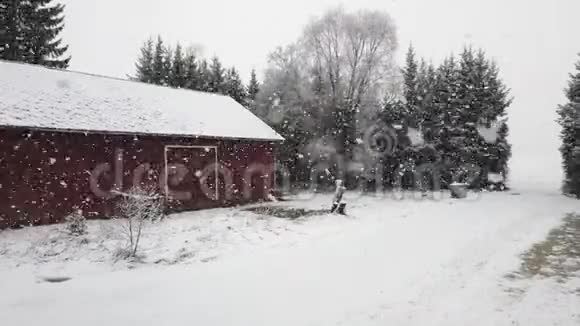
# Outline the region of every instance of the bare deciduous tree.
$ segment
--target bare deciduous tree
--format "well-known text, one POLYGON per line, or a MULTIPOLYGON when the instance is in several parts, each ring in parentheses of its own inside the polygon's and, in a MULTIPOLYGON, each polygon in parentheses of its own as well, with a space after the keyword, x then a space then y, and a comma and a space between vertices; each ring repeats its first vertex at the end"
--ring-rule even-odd
POLYGON ((139 188, 134 188, 126 193, 118 193, 121 197, 117 205, 118 215, 121 222, 120 230, 127 243, 127 248, 123 252, 123 256, 127 258, 136 256, 139 247, 142 234, 145 224, 158 221, 162 219, 164 215, 163 210, 163 201, 161 197, 155 190, 148 188, 143 189, 139 188))
POLYGON ((308 23, 297 41, 285 47, 280 47, 271 53, 263 84, 257 97, 255 113, 276 128, 286 139, 279 159, 291 172, 297 180, 305 181, 311 179, 311 170, 315 165, 323 168, 333 178, 349 179, 346 174, 352 162, 361 159, 357 152, 357 138, 363 136, 365 128, 376 122, 377 113, 381 110, 385 93, 395 97, 399 97, 401 77, 393 59, 397 44, 394 24, 388 14, 376 11, 363 11, 347 13, 339 7, 308 23), (316 153, 332 153, 318 158, 316 153), (312 150, 319 145, 321 150, 312 150))
POLYGON ((385 12, 363 10, 353 13, 346 13, 341 7, 330 11, 320 18, 312 21, 305 29, 301 41, 304 47, 304 53, 308 59, 309 65, 322 72, 333 107, 338 141, 338 151, 349 156, 356 132, 356 116, 361 104, 367 96, 377 96, 373 91, 380 88, 387 81, 392 79, 394 69, 393 56, 397 46, 396 31, 395 26, 390 16, 385 12))

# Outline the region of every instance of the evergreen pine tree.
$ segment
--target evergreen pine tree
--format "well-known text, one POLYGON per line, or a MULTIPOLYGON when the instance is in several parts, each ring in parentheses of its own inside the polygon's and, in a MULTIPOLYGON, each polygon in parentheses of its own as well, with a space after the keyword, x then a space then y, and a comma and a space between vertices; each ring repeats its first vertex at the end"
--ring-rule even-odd
POLYGON ((195 53, 191 50, 185 57, 184 61, 185 73, 185 82, 184 87, 190 89, 195 90, 199 90, 200 78, 199 79, 198 65, 196 59, 195 53))
POLYGON ((178 43, 175 50, 173 57, 173 62, 171 68, 171 72, 170 76, 171 86, 175 87, 180 88, 186 87, 187 81, 187 74, 186 59, 183 54, 181 45, 178 43))
POLYGON ((150 37, 143 45, 140 50, 140 56, 137 61, 136 65, 136 75, 134 78, 139 81, 147 83, 152 83, 153 79, 153 41, 150 37))
MULTIPOLYGON (((434 99, 436 110, 440 112, 441 128, 438 135, 439 141, 436 148, 440 154, 445 172, 449 172, 452 167, 458 164, 459 161, 457 151, 459 146, 454 141, 454 137, 455 127, 453 123, 456 113, 458 104, 457 91, 459 81, 457 63, 453 55, 445 59, 437 71, 437 75, 435 87, 434 99)), ((443 176, 443 181, 447 184, 451 183, 450 172, 443 176)))
POLYGON ((460 56, 458 71, 458 79, 459 77, 457 97, 458 102, 451 117, 451 125, 454 130, 454 139, 459 160, 455 162, 458 167, 466 167, 471 164, 476 165, 478 161, 479 148, 478 143, 480 138, 477 132, 476 125, 479 118, 475 109, 478 101, 475 90, 477 81, 475 70, 475 61, 473 49, 466 47, 460 56))
POLYGON ((22 5, 18 2, 4 0, 0 0, 0 59, 14 61, 24 61, 24 44, 20 25, 22 20, 22 5))
POLYGON ((436 102, 437 79, 437 75, 433 64, 422 63, 419 75, 418 92, 419 105, 422 109, 422 123, 421 127, 423 131, 425 139, 430 143, 437 146, 440 137, 442 118, 442 112, 436 102))
POLYGON ((153 58, 153 70, 151 82, 158 85, 162 85, 165 79, 165 63, 164 65, 166 49, 164 45, 163 41, 159 35, 157 41, 155 47, 153 58))
MULTIPOLYGON (((482 81, 478 82, 475 90, 477 94, 478 103, 475 107, 479 116, 478 125, 484 124, 488 128, 492 122, 504 121, 498 131, 496 142, 489 144, 485 142, 482 143, 481 152, 483 156, 481 160, 485 163, 484 168, 484 172, 500 173, 507 177, 508 169, 508 161, 511 156, 511 146, 508 141, 507 108, 512 104, 512 99, 509 94, 509 90, 499 76, 499 69, 495 63, 485 58, 483 51, 479 51, 476 60, 476 66, 482 66, 482 68, 477 68, 481 73, 482 81)), ((484 175, 483 181, 487 181, 487 175, 484 175)), ((480 141, 484 140, 480 136, 480 141)))
POLYGON ((455 57, 452 55, 445 59, 443 63, 438 70, 438 85, 441 87, 437 89, 438 103, 440 106, 443 114, 445 126, 451 126, 451 121, 453 116, 456 115, 455 111, 458 104, 458 87, 459 83, 458 66, 455 57))
POLYGON ((407 117, 407 111, 405 103, 404 103, 398 99, 394 99, 389 97, 385 97, 383 101, 383 109, 381 113, 381 120, 388 125, 398 125, 403 124, 407 117))
POLYGON ((70 57, 62 58, 68 49, 68 45, 63 45, 59 35, 64 27, 64 5, 58 4, 52 4, 52 0, 36 0, 32 1, 16 0, 1 0, 0 5, 0 59, 23 62, 64 69, 68 67, 70 57))
POLYGON ((170 47, 166 47, 165 50, 165 54, 163 58, 162 71, 162 85, 169 86, 176 84, 176 82, 173 78, 173 73, 172 75, 173 67, 173 51, 170 47))
POLYGON ((252 69, 251 74, 251 76, 247 90, 248 98, 251 101, 255 101, 260 88, 259 82, 258 82, 255 69, 252 69))
POLYGON ((568 194, 573 195, 580 198, 580 59, 577 64, 575 73, 570 74, 570 78, 567 89, 565 91, 568 102, 558 107, 558 122, 562 129, 560 133, 562 144, 560 148, 564 171, 563 191, 568 194))
POLYGON ((416 127, 420 124, 420 116, 418 104, 417 84, 418 70, 418 64, 415 57, 415 53, 413 48, 411 44, 408 50, 406 58, 406 64, 403 70, 404 86, 404 97, 406 102, 406 106, 408 114, 408 123, 416 127))
POLYGON ((476 109, 477 103, 477 94, 475 91, 478 83, 476 69, 475 55, 473 49, 470 47, 466 47, 460 56, 460 60, 458 70, 459 83, 458 84, 458 94, 459 106, 457 112, 457 126, 463 126, 466 124, 475 124, 478 119, 478 113, 476 109))
POLYGON ((508 90, 499 77, 499 70, 496 65, 485 57, 485 53, 481 50, 476 53, 472 48, 465 48, 462 54, 458 72, 457 104, 452 123, 454 130, 460 155, 458 163, 464 166, 469 164, 480 169, 480 173, 477 183, 472 186, 483 187, 487 186, 487 176, 489 172, 507 174, 507 163, 511 155, 511 147, 507 141, 508 127, 504 121, 497 133, 495 141, 488 143, 479 132, 480 127, 491 127, 492 123, 498 123, 505 120, 507 107, 512 103, 508 90))
POLYGON ((198 90, 207 92, 211 92, 210 84, 211 74, 211 73, 209 69, 208 63, 206 59, 203 59, 199 64, 198 74, 199 82, 198 86, 198 90))
POLYGON ((427 75, 428 65, 425 59, 421 58, 418 64, 417 72, 415 80, 417 106, 422 106, 424 98, 426 97, 429 91, 428 79, 427 75))
POLYGON ((211 64, 209 68, 210 72, 208 82, 208 90, 209 92, 225 94, 224 87, 224 70, 218 56, 213 56, 211 64))
POLYGON ((224 90, 226 94, 235 100, 242 105, 246 105, 246 101, 247 94, 245 88, 237 70, 233 67, 226 72, 224 86, 224 90))

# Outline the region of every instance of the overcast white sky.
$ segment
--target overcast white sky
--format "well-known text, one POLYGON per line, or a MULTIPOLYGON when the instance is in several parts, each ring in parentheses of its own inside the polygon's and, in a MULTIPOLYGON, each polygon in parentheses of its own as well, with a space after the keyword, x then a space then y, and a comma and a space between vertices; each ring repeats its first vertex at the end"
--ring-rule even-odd
POLYGON ((383 10, 391 14, 397 24, 400 47, 398 58, 402 59, 407 46, 411 41, 420 55, 437 62, 451 52, 458 52, 465 43, 483 47, 499 64, 505 81, 511 88, 515 101, 509 111, 512 139, 517 155, 513 160, 515 177, 542 178, 546 170, 559 168, 559 158, 556 147, 558 127, 553 123, 555 106, 564 101, 562 90, 580 50, 580 0, 346 0, 340 1, 318 0, 203 0, 60 0, 66 4, 66 27, 62 37, 69 44, 72 57, 70 69, 121 77, 133 73, 136 56, 141 43, 150 36, 158 34, 172 42, 181 41, 184 45, 195 44, 202 46, 206 57, 217 54, 227 66, 235 65, 246 79, 252 67, 261 72, 267 62, 267 54, 277 46, 291 42, 299 36, 301 29, 311 17, 320 15, 326 9, 341 4, 347 9, 367 8, 383 10), (518 163, 528 161, 524 168, 518 163))

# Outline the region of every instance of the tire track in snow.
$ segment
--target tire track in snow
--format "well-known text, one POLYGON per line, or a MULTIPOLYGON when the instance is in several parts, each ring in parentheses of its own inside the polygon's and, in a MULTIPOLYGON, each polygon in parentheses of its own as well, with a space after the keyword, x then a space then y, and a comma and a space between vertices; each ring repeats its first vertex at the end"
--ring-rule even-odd
POLYGON ((355 321, 360 324, 362 319, 371 324, 383 325, 387 322, 399 325, 409 324, 450 325, 451 321, 456 320, 458 325, 472 324, 493 325, 504 323, 510 326, 509 306, 514 303, 500 285, 506 273, 517 267, 518 255, 539 239, 533 235, 547 233, 558 219, 539 216, 530 216, 523 212, 516 211, 519 215, 508 224, 502 226, 496 232, 485 237, 476 238, 465 247, 457 251, 436 270, 430 269, 405 283, 408 287, 404 292, 404 301, 399 297, 396 303, 382 303, 367 311, 352 313, 337 325, 347 325, 355 321), (486 318, 495 319, 486 321, 486 318))

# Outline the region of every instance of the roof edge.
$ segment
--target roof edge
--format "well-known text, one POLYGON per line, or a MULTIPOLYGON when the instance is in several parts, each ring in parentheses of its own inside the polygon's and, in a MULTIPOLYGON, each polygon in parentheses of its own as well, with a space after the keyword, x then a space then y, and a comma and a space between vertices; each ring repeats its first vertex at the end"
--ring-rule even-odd
POLYGON ((95 130, 66 129, 28 126, 0 125, 0 129, 10 129, 14 130, 18 129, 31 130, 45 132, 53 132, 75 134, 98 134, 107 135, 130 136, 150 136, 171 137, 175 137, 195 139, 210 139, 217 140, 221 139, 228 140, 241 140, 267 142, 284 142, 285 140, 282 136, 278 135, 281 138, 258 138, 238 137, 218 136, 196 135, 174 134, 152 133, 125 132, 121 131, 95 130))

